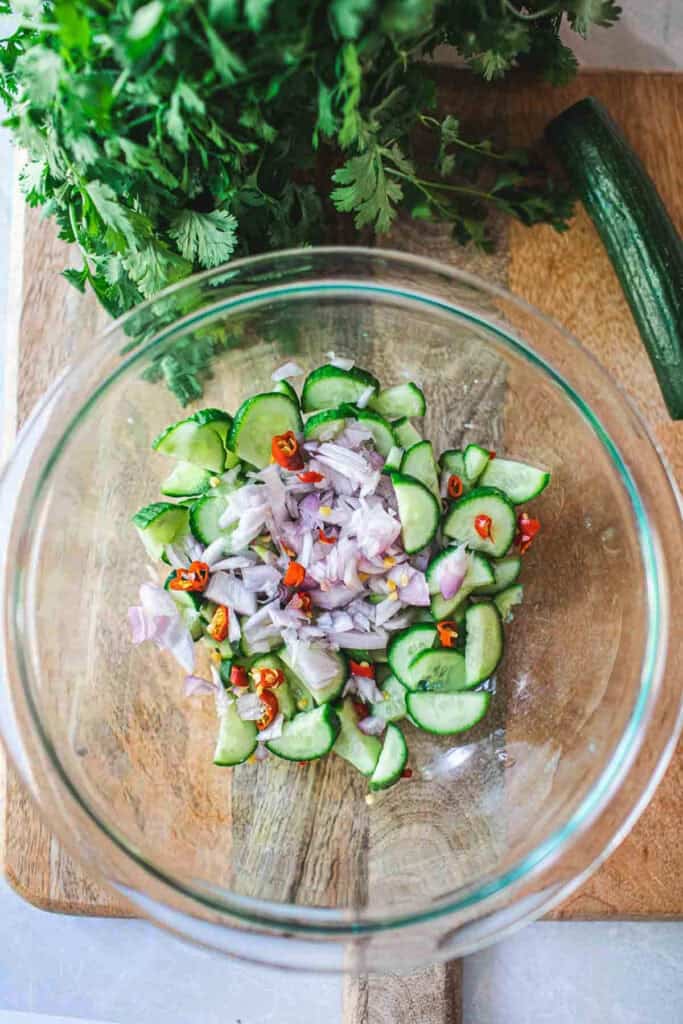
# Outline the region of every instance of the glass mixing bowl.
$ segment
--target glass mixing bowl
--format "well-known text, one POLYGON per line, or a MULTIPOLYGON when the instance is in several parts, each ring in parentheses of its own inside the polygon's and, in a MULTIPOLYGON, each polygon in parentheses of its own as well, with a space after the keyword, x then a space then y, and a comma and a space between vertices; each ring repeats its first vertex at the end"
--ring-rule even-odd
POLYGON ((568 893, 616 846, 649 798, 675 742, 681 707, 681 678, 663 669, 683 653, 668 630, 672 612, 680 610, 683 549, 676 491, 643 424, 599 365, 557 326, 505 292, 435 262, 377 250, 320 248, 244 260, 180 283, 112 325, 53 387, 23 430, 2 482, 0 541, 4 678, 0 722, 11 756, 49 825, 87 869, 123 893, 141 913, 187 937, 244 958, 308 969, 396 971, 469 952, 544 911, 568 893), (552 484, 532 506, 544 529, 524 561, 525 602, 506 631, 507 647, 488 716, 470 733, 450 738, 429 737, 406 726, 415 775, 368 800, 366 780, 335 756, 302 768, 272 758, 231 771, 212 765, 215 719, 211 699, 183 699, 181 669, 152 645, 131 646, 125 614, 146 571, 142 548, 129 520, 134 510, 155 498, 171 463, 149 447, 155 435, 183 413, 158 373, 175 373, 178 360, 213 360, 201 405, 234 409, 246 395, 271 388, 271 371, 292 358, 309 371, 332 349, 374 372, 386 384, 414 379, 429 399, 424 431, 439 449, 477 442, 552 470, 552 484))

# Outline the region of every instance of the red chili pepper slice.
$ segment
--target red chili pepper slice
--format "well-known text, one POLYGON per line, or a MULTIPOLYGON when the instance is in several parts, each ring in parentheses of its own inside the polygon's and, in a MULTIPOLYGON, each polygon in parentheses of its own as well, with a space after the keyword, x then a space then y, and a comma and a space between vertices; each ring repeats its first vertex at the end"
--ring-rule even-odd
POLYGON ((279 711, 279 703, 277 698, 273 692, 269 689, 265 689, 259 693, 259 698, 264 709, 262 715, 256 722, 256 726, 259 731, 266 729, 275 719, 279 711))
POLYGON ((303 483, 316 483, 320 482, 324 479, 324 475, 316 471, 308 470, 297 474, 299 480, 303 483))
POLYGON ((264 667, 251 670, 250 674, 257 688, 259 695, 263 689, 272 689, 284 683, 285 677, 282 670, 268 667, 264 667))
POLYGON ((474 520, 474 527, 477 533, 482 539, 493 541, 492 526, 492 520, 490 516, 486 514, 478 514, 474 520))
POLYGON ((175 570, 175 574, 168 584, 170 590, 188 592, 201 592, 208 586, 210 569, 208 564, 200 561, 193 561, 187 569, 179 568, 175 570))
POLYGON ((463 483, 460 477, 456 474, 452 474, 449 478, 447 484, 447 492, 450 498, 457 500, 463 494, 463 483))
POLYGON ((283 434, 273 436, 271 444, 272 459, 285 469, 292 471, 301 470, 304 464, 298 441, 293 431, 288 431, 283 434))
POLYGON ((490 462, 496 458, 496 451, 494 450, 490 450, 488 452, 490 462))
POLYGON ((540 530, 541 526, 540 520, 529 516, 526 512, 521 512, 518 517, 517 522, 517 533, 515 538, 515 542, 523 556, 531 545, 533 540, 540 530))
POLYGON ((286 586, 297 587, 303 583, 305 577, 306 571, 303 565, 295 561, 291 561, 288 566, 283 578, 283 582, 286 586))
POLYGON ((233 687, 245 688, 249 686, 249 679, 246 671, 242 666, 233 665, 230 672, 230 682, 233 687))
POLYGON ((222 642, 227 638, 229 627, 229 611, 227 607, 219 605, 216 610, 207 628, 207 633, 217 642, 222 642))
POLYGON ((409 779, 413 776, 413 770, 409 768, 405 768, 407 769, 404 769, 401 775, 402 778, 409 779))
POLYGON ((375 679, 375 670, 373 665, 365 661, 357 662, 351 659, 349 661, 351 672, 354 675, 366 678, 375 679))
POLYGON ((301 611, 305 614, 308 615, 312 614, 312 601, 309 594, 296 592, 289 603, 289 607, 301 611))
POLYGON ((321 543, 329 545, 332 545, 336 543, 336 537, 326 535, 324 530, 321 527, 318 532, 318 538, 321 543))
POLYGON ((360 721, 369 716, 370 712, 368 708, 362 701, 358 700, 353 700, 352 703, 358 719, 360 721))
POLYGON ((447 648, 452 648, 456 643, 459 633, 456 623, 451 620, 444 620, 437 623, 436 626, 441 646, 447 648))

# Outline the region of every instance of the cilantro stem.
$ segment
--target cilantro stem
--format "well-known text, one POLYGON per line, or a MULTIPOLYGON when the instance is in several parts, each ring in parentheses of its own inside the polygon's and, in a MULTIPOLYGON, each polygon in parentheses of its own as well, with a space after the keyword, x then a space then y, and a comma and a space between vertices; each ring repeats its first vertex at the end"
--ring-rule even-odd
POLYGON ((464 186, 451 185, 411 176, 391 167, 385 167, 386 172, 394 176, 407 181, 414 185, 421 186, 423 190, 435 189, 457 193, 487 200, 495 200, 495 198, 491 193, 464 186))
MULTIPOLYGON (((487 159, 509 162, 511 154, 498 152, 492 149, 487 149, 480 145, 469 143, 459 137, 455 137, 448 140, 448 142, 459 146, 487 159)), ((433 126, 440 129, 441 126, 438 120, 427 115, 420 115, 418 120, 426 127, 433 126)))
POLYGON ((511 2, 511 0, 502 0, 503 10, 507 10, 521 20, 532 21, 547 17, 552 14, 558 14, 558 9, 557 3, 552 3, 539 11, 526 13, 516 8, 511 2))

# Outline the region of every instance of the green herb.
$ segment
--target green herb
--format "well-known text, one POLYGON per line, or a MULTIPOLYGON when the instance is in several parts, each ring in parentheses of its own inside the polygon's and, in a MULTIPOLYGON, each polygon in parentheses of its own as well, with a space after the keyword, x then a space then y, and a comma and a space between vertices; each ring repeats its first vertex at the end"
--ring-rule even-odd
MULTIPOLYGON (((488 246, 487 219, 491 209, 500 209, 528 224, 547 221, 562 230, 572 209, 568 191, 555 184, 536 155, 504 149, 464 131, 456 110, 438 118, 433 68, 426 60, 438 44, 452 44, 474 72, 494 80, 516 66, 527 66, 552 83, 567 81, 577 64, 557 35, 563 15, 577 33, 615 22, 620 10, 611 0, 449 0, 290 0, 278 4, 270 0, 47 0, 0 1, 0 12, 18 14, 18 28, 0 44, 0 91, 16 141, 30 153, 21 181, 28 203, 43 206, 58 222, 62 238, 81 247, 82 267, 64 272, 75 287, 91 287, 114 316, 196 269, 214 267, 237 255, 320 241, 337 210, 353 217, 356 226, 386 233, 401 208, 418 218, 448 222, 457 239, 488 246)), ((177 365, 157 369, 183 402, 196 397, 208 362, 180 350, 166 357, 177 365)))

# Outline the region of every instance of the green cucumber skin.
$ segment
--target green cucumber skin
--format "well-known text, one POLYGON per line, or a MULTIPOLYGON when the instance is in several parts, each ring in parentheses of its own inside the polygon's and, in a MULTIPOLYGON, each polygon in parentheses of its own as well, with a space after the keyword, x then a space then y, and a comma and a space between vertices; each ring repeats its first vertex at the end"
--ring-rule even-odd
POLYGON ((603 106, 591 96, 571 106, 548 125, 546 132, 597 229, 616 272, 650 358, 669 412, 673 419, 683 419, 683 245, 662 201, 645 169, 603 106))

